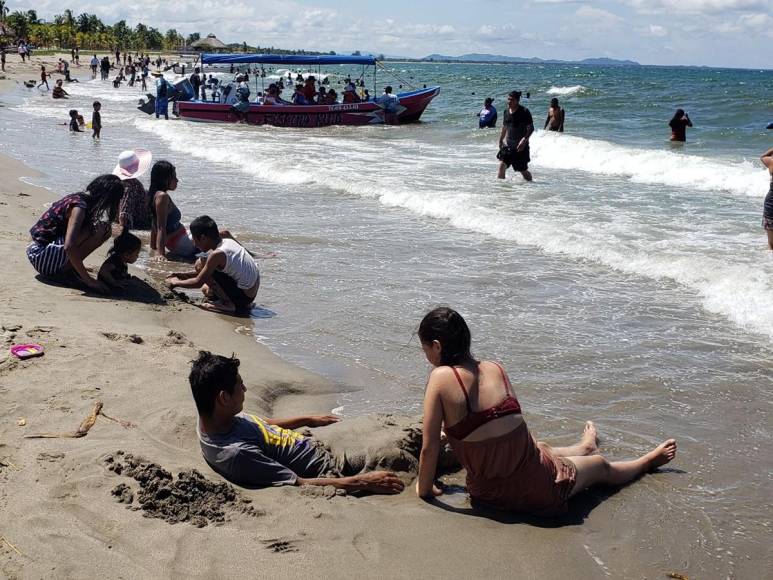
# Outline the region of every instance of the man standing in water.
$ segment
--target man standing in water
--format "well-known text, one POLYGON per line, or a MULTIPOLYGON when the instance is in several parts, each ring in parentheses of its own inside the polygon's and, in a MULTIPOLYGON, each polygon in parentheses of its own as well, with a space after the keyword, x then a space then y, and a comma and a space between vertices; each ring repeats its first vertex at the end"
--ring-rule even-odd
POLYGON ((532 181, 532 176, 528 169, 528 164, 530 160, 529 149, 529 139, 534 130, 532 115, 528 109, 520 106, 521 91, 513 91, 508 94, 507 102, 508 107, 504 114, 503 124, 499 140, 499 151, 496 158, 500 160, 498 179, 504 179, 507 168, 511 166, 515 171, 519 171, 526 181, 532 181))

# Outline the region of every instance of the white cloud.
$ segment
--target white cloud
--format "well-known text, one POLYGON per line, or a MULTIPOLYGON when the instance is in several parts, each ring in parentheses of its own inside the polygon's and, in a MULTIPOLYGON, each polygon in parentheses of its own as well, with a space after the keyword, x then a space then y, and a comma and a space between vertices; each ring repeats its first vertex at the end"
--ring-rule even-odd
POLYGON ((642 13, 680 13, 703 14, 714 14, 733 11, 768 11, 773 10, 773 0, 627 0, 628 3, 642 13))
POLYGON ((617 25, 623 22, 623 18, 611 12, 601 9, 585 5, 578 8, 575 12, 575 16, 591 24, 601 27, 609 27, 617 25))
POLYGON ((644 35, 652 37, 664 37, 668 35, 668 31, 665 27, 658 25, 651 24, 649 27, 644 30, 644 35))

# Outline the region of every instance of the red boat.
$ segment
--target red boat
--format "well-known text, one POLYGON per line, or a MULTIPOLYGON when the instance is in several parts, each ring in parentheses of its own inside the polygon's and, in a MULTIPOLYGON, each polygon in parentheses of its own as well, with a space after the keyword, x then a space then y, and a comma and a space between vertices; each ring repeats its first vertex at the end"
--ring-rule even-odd
MULTIPOLYGON (((404 124, 418 121, 422 114, 433 98, 439 94, 439 87, 431 87, 397 94, 399 104, 386 109, 376 101, 322 105, 302 105, 288 104, 282 105, 251 103, 247 112, 237 112, 231 104, 203 101, 179 101, 175 103, 176 111, 181 118, 194 121, 215 122, 245 122, 250 124, 309 128, 338 125, 404 124)), ((231 54, 203 54, 201 64, 229 64, 262 63, 293 65, 354 64, 375 65, 376 61, 372 56, 353 56, 321 55, 317 56, 297 55, 231 54)))

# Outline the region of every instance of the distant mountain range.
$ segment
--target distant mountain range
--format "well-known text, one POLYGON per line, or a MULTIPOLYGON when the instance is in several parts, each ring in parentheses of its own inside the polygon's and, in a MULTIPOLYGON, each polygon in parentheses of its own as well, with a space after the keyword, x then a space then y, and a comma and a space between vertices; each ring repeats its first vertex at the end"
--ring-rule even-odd
POLYGON ((487 54, 473 53, 459 56, 451 56, 439 54, 432 54, 417 60, 426 61, 457 62, 500 63, 522 63, 545 64, 574 64, 597 65, 636 66, 641 66, 640 63, 629 60, 621 60, 606 58, 590 58, 577 61, 572 61, 549 59, 542 59, 534 57, 529 58, 487 54))

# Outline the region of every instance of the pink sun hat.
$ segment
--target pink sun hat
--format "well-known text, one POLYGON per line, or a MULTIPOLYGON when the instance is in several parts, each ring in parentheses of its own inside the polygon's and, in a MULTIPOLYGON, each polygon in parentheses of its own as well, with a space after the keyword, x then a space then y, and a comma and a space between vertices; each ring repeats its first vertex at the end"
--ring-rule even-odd
POLYGON ((143 149, 127 150, 120 153, 118 159, 118 163, 112 172, 122 180, 130 179, 139 177, 145 173, 150 166, 152 160, 152 156, 151 152, 143 149))

